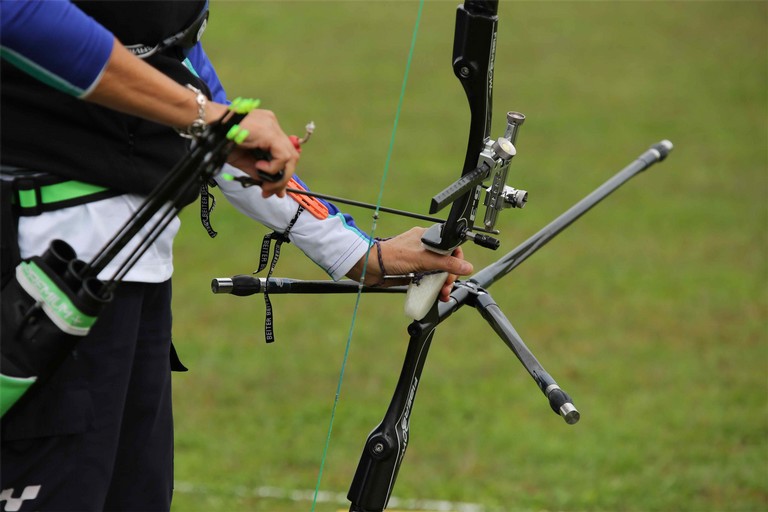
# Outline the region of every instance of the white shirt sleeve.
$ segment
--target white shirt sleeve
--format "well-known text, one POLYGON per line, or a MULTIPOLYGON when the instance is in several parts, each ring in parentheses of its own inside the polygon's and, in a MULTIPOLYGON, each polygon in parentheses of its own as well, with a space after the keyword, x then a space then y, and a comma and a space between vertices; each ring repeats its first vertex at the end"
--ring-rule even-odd
MULTIPOLYGON (((348 223, 342 213, 330 214, 322 220, 305 210, 299 217, 289 233, 289 239, 308 257, 327 272, 335 281, 343 278, 357 261, 365 255, 371 244, 370 238, 355 226, 348 223)), ((294 217, 299 205, 294 199, 287 195, 281 199, 275 195, 265 199, 261 195, 261 188, 257 186, 244 187, 238 182, 221 178, 224 173, 234 176, 245 176, 244 172, 226 163, 223 170, 215 179, 216 183, 230 203, 239 211, 275 231, 284 232, 294 217)))

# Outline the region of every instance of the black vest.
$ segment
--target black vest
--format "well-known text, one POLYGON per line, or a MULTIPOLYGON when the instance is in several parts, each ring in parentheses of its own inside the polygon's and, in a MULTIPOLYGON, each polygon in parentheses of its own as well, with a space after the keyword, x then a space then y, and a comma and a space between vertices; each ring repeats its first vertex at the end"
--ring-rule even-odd
MULTIPOLYGON (((2 82, 0 89, 0 161, 3 166, 18 167, 47 172, 67 178, 108 187, 121 192, 148 194, 185 154, 189 144, 171 128, 95 105, 60 92, 40 82, 3 60, 0 75, 2 82)), ((204 7, 206 1, 108 1, 75 2, 84 11, 107 28, 125 45, 139 44, 154 45, 190 26, 204 7)), ((181 84, 189 83, 206 90, 202 82, 182 64, 183 56, 180 50, 173 49, 146 59, 148 63, 181 84)))

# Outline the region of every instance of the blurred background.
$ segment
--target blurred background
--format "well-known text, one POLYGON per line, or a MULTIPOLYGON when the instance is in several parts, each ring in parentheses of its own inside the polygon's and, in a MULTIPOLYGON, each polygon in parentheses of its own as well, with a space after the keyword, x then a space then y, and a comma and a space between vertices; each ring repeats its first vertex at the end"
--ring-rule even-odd
MULTIPOLYGON (((490 290, 525 342, 581 410, 582 421, 570 427, 554 414, 522 366, 475 311, 465 308, 438 329, 423 373, 411 420, 411 442, 392 495, 394 509, 500 511, 758 511, 768 509, 768 97, 768 2, 555 2, 501 1, 494 92, 494 137, 503 133, 508 109, 526 114, 508 183, 531 192, 526 209, 505 211, 499 221, 503 246, 496 252, 465 245, 466 257, 479 268, 507 253, 662 138, 676 144, 670 158, 629 182, 490 290)), ((354 296, 273 295, 276 343, 264 344, 264 298, 212 295, 210 279, 255 271, 265 228, 236 213, 214 189, 219 201, 211 221, 220 236, 209 240, 194 204, 182 213, 184 227, 176 245, 174 340, 189 373, 175 375, 177 511, 340 511, 368 432, 382 419, 398 377, 407 342, 401 295, 364 295, 361 301, 317 500, 313 498, 355 302, 354 296)), ((231 96, 257 97, 278 115, 284 131, 301 135, 308 120, 317 123, 317 132, 303 151, 299 173, 316 191, 376 203, 418 5, 416 1, 213 1, 204 44, 231 96)), ((469 116, 464 91, 450 69, 456 2, 432 1, 425 4, 382 204, 426 213, 430 197, 458 178, 465 154, 469 116)), ((284 245, 275 276, 323 280, 326 274, 291 245, 284 245)), ((409 228, 414 221, 381 214, 375 234, 388 237, 409 228)), ((346 208, 369 231, 371 211, 346 208)))

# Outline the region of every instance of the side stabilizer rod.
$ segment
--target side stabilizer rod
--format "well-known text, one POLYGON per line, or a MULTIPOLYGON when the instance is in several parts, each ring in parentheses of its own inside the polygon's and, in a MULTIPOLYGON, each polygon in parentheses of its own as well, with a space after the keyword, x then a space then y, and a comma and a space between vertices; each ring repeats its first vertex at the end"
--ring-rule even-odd
POLYGON ((558 386, 554 379, 544 369, 490 295, 484 291, 479 291, 474 300, 474 306, 500 337, 514 353, 547 398, 550 406, 555 413, 559 415, 570 425, 577 423, 581 415, 574 405, 570 396, 558 386))

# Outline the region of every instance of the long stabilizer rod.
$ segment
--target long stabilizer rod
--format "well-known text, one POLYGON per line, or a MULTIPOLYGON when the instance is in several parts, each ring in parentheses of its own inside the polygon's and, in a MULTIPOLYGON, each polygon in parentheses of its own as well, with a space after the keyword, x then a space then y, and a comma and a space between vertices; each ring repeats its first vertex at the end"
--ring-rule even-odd
POLYGON ((470 280, 482 288, 487 288, 502 277, 510 272, 535 252, 584 214, 630 179, 654 164, 663 161, 674 147, 669 140, 663 140, 647 150, 635 160, 542 229, 496 262, 486 267, 473 276, 470 280))

